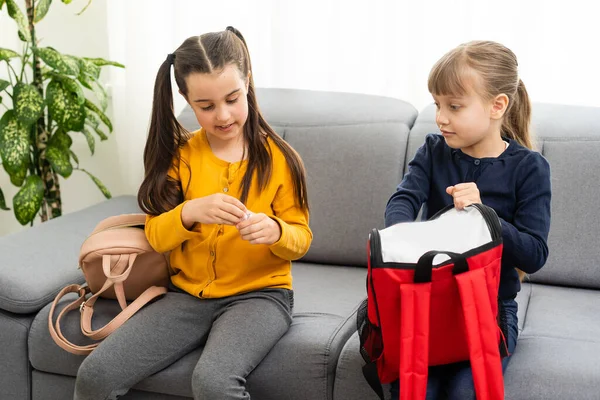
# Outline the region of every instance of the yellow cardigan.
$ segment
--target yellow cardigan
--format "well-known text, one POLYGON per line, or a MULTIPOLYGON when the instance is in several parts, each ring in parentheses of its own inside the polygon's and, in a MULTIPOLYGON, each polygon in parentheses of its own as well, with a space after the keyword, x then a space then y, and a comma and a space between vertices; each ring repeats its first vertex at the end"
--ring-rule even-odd
POLYGON ((180 150, 181 162, 176 162, 169 174, 181 182, 184 190, 184 202, 172 210, 157 216, 147 216, 145 232, 150 244, 158 252, 170 252, 170 260, 174 273, 171 279, 174 285, 193 295, 204 298, 218 298, 266 288, 292 288, 291 261, 302 257, 308 250, 312 240, 312 233, 308 225, 309 217, 308 212, 298 207, 294 194, 291 172, 283 154, 269 138, 273 166, 271 178, 267 186, 259 193, 254 178, 246 204, 247 209, 254 213, 264 213, 275 220, 281 226, 281 238, 270 246, 260 244, 254 245, 242 239, 235 226, 197 223, 190 231, 184 227, 181 218, 182 208, 186 201, 220 192, 231 195, 239 199, 241 195, 240 185, 247 166, 247 161, 232 163, 219 159, 212 153, 205 131, 201 128, 180 150))

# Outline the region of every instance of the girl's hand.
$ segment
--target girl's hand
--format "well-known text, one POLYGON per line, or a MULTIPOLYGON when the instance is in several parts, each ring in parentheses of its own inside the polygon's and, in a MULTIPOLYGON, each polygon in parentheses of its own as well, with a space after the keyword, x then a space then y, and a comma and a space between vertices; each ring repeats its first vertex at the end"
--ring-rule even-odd
POLYGON ((247 220, 245 220, 237 224, 236 227, 239 231, 243 240, 247 240, 252 244, 261 244, 270 245, 278 241, 281 236, 281 228, 277 222, 263 213, 259 213, 257 214, 250 214, 247 220))
POLYGON ((182 219, 184 226, 189 227, 193 225, 193 223, 198 222, 202 224, 216 224, 235 225, 241 221, 246 217, 247 210, 243 203, 234 197, 220 193, 194 199, 186 203, 182 211, 182 219))
POLYGON ((467 206, 476 203, 481 203, 480 194, 479 190, 476 184, 472 182, 466 183, 461 183, 454 186, 451 186, 446 189, 446 192, 453 197, 455 207, 460 210, 464 209, 467 206))

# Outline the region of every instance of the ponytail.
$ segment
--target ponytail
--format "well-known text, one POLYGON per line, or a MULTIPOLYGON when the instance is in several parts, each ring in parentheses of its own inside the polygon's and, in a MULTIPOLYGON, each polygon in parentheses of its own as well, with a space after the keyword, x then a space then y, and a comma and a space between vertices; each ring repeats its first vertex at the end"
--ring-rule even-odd
POLYGON ((519 79, 516 92, 512 101, 513 104, 509 106, 508 112, 503 121, 502 128, 503 134, 516 141, 523 146, 530 149, 533 148, 530 129, 531 111, 531 105, 527 91, 521 79, 519 79))
POLYGON ((160 67, 156 77, 149 133, 144 151, 144 162, 145 176, 138 192, 138 206, 146 213, 152 215, 158 215, 174 208, 182 202, 181 184, 167 175, 169 170, 178 156, 178 149, 187 141, 187 133, 177 120, 173 110, 173 99, 170 70, 176 54, 170 54, 160 67))

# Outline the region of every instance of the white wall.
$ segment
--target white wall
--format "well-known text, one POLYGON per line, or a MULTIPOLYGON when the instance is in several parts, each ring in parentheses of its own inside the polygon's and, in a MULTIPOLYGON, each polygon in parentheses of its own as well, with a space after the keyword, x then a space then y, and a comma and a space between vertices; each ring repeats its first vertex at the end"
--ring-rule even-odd
MULTIPOLYGON (((88 2, 76 2, 66 5, 59 1, 54 1, 47 15, 37 26, 37 35, 41 39, 40 46, 51 46, 62 52, 78 56, 99 57, 108 58, 107 10, 106 1, 93 1, 89 8, 80 16, 75 15, 88 2)), ((73 143, 72 150, 78 155, 81 167, 86 169, 98 177, 111 191, 114 196, 123 193, 120 163, 118 156, 117 142, 114 136, 126 133, 114 131, 107 141, 101 142, 97 139, 95 155, 91 156, 87 143, 82 134, 72 133, 73 143)), ((70 178, 60 180, 64 214, 104 200, 103 196, 90 179, 83 172, 75 171, 70 178)), ((5 6, 0 14, 0 47, 21 51, 21 42, 17 37, 16 24, 8 17, 5 6)), ((12 211, 0 211, 0 235, 24 229, 16 220, 12 211)), ((12 208, 12 198, 18 189, 11 184, 5 171, 0 166, 0 185, 5 195, 8 207, 12 208)), ((6 77, 6 65, 0 62, 0 77, 6 77)), ((110 75, 105 70, 100 77, 105 81, 110 75)), ((17 2, 25 13, 24 1, 17 2)), ((108 107, 107 115, 112 116, 112 107, 108 107)), ((0 115, 6 110, 0 106, 0 115)), ((9 97, 4 95, 4 102, 9 97)))

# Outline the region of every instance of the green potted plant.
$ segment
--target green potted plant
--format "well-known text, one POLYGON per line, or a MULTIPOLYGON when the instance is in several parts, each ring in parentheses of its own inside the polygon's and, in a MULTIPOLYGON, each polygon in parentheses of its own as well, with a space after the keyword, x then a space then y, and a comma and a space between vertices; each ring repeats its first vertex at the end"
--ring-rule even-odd
MULTIPOLYGON (((112 132, 111 120, 105 115, 108 102, 105 89, 99 81, 100 69, 105 66, 125 67, 118 63, 98 58, 78 57, 61 53, 52 47, 40 47, 35 28, 48 12, 52 0, 25 0, 26 12, 24 13, 13 0, 0 0, 0 13, 4 9, 15 22, 18 36, 23 43, 22 51, 0 48, 0 68, 6 67, 8 80, 0 79, 0 157, 4 170, 8 175, 12 184, 20 188, 11 201, 16 219, 23 225, 33 222, 38 213, 42 222, 61 215, 62 211, 59 177, 68 178, 75 171, 87 173, 107 199, 112 196, 104 184, 88 171, 80 167, 77 155, 71 150, 72 134, 84 134, 90 150, 94 154, 96 136, 102 141, 108 139, 105 130, 112 132)), ((10 210, 4 195, 0 187, 0 210, 10 210)), ((62 0, 64 4, 72 0, 62 0)))

